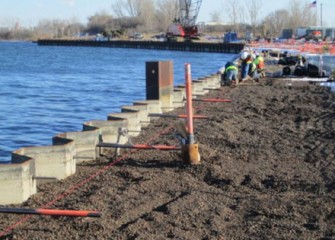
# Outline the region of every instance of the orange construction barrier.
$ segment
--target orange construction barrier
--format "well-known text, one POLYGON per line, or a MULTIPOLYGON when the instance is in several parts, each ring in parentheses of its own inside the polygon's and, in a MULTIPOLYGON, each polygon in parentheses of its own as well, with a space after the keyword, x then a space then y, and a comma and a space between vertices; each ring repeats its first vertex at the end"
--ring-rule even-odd
POLYGON ((335 45, 333 45, 330 47, 330 51, 328 52, 332 55, 335 55, 335 45))

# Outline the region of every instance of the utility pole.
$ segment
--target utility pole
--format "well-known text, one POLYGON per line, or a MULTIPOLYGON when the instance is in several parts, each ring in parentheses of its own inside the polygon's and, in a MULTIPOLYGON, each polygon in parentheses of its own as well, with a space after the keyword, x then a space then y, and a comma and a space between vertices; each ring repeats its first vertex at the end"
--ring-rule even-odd
POLYGON ((322 17, 323 13, 322 9, 323 7, 323 5, 324 4, 320 3, 320 25, 322 28, 323 22, 323 15, 322 17))

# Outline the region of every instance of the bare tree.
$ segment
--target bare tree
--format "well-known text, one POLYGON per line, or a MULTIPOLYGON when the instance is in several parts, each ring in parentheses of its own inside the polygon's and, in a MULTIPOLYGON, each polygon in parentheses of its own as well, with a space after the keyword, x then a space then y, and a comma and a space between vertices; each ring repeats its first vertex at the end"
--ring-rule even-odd
POLYGON ((154 0, 141 0, 140 13, 139 17, 143 22, 143 29, 142 31, 148 32, 152 32, 157 25, 156 20, 155 22, 156 17, 155 12, 156 12, 154 0))
POLYGON ((269 34, 271 36, 279 36, 281 31, 289 26, 289 12, 286 10, 282 9, 271 13, 267 16, 265 18, 263 22, 264 27, 265 25, 266 33, 269 34))
POLYGON ((125 14, 125 9, 124 4, 126 3, 122 0, 117 0, 116 2, 111 5, 113 12, 114 13, 116 17, 121 18, 125 16, 127 16, 126 12, 125 14))
POLYGON ((230 21, 230 22, 236 32, 237 31, 239 30, 239 25, 244 15, 243 12, 243 5, 242 7, 239 0, 227 0, 227 4, 226 4, 230 21))
POLYGON ((117 17, 133 17, 137 18, 141 20, 143 25, 143 29, 149 30, 149 32, 152 28, 154 24, 155 11, 154 0, 119 0, 113 4, 112 5, 113 12, 115 13, 117 17))
POLYGON ((179 4, 178 5, 178 0, 157 0, 156 3, 156 7, 157 7, 156 11, 156 15, 157 29, 160 31, 166 31, 173 21, 177 16, 179 4))
POLYGON ((221 22, 222 20, 221 12, 218 10, 215 11, 211 13, 210 14, 210 18, 212 22, 221 22))
POLYGON ((88 33, 93 34, 101 33, 107 29, 113 28, 114 27, 113 22, 113 16, 104 11, 101 12, 96 14, 88 18, 87 31, 88 33))
POLYGON ((84 25, 80 23, 77 19, 76 20, 75 18, 68 21, 65 27, 64 32, 65 35, 70 37, 79 36, 80 33, 83 32, 84 28, 84 25))
POLYGON ((310 8, 310 2, 306 1, 306 0, 302 2, 303 1, 297 0, 292 0, 290 3, 289 13, 290 13, 289 23, 290 27, 294 29, 298 27, 302 27, 306 26, 315 25, 317 21, 317 19, 316 12, 312 11, 315 9, 310 8))
POLYGON ((118 0, 113 4, 112 5, 112 9, 114 13, 115 13, 117 17, 140 17, 144 15, 147 9, 152 7, 154 5, 152 0, 118 0))
POLYGON ((65 21, 55 19, 53 20, 40 20, 38 24, 35 29, 35 32, 39 35, 43 36, 56 38, 60 38, 64 37, 64 30, 66 25, 65 21))
POLYGON ((262 5, 262 0, 249 0, 246 2, 250 3, 248 5, 248 10, 247 10, 249 17, 250 22, 249 22, 252 28, 253 35, 255 32, 258 22, 262 5))
POLYGON ((308 24, 308 26, 313 26, 317 25, 317 13, 315 8, 311 8, 310 6, 310 2, 306 2, 303 6, 302 11, 302 20, 303 22, 308 24))

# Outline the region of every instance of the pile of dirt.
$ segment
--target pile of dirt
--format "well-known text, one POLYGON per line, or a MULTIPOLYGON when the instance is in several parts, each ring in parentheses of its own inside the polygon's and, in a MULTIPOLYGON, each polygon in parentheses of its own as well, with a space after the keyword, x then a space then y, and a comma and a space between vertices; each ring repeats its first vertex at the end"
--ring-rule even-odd
MULTIPOLYGON (((199 146, 202 164, 197 166, 189 166, 182 164, 180 152, 151 150, 147 151, 123 150, 121 158, 114 158, 113 152, 97 161, 79 165, 76 174, 63 181, 41 185, 36 194, 20 207, 35 208, 46 207, 60 209, 74 209, 97 210, 102 212, 102 218, 83 218, 36 216, 26 218, 16 215, 1 215, 0 226, 3 231, 11 229, 0 239, 266 239, 335 239, 335 96, 329 89, 308 83, 287 83, 281 80, 267 79, 258 84, 239 85, 238 87, 224 87, 216 91, 212 91, 207 97, 225 99, 232 99, 232 103, 216 103, 194 102, 196 114, 208 115, 209 119, 195 121, 195 135, 199 146)), ((174 145, 179 144, 175 137, 173 127, 177 120, 164 118, 156 120, 141 132, 139 137, 130 140, 134 143, 163 144, 174 145)), ((184 109, 179 109, 175 112, 182 113, 184 109)))

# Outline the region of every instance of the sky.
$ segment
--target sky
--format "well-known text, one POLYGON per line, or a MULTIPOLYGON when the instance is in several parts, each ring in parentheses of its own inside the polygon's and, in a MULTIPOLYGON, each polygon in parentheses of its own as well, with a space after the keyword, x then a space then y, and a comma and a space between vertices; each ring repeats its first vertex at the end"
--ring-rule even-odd
MULTIPOLYGON (((52 20, 56 19, 61 20, 65 20, 76 19, 85 24, 89 16, 91 16, 98 12, 105 11, 112 14, 111 4, 117 0, 0 0, 0 27, 7 27, 14 26, 16 22, 19 22, 21 26, 29 27, 34 26, 41 20, 52 20)), ((228 16, 225 15, 226 11, 224 5, 226 0, 203 0, 198 17, 198 22, 208 22, 212 13, 220 10, 223 21, 229 22, 228 16)), ((318 11, 319 19, 321 10, 320 4, 322 3, 322 18, 324 26, 335 26, 335 14, 331 14, 335 11, 335 0, 317 0, 317 7, 312 10, 318 11)), ((288 8, 290 0, 260 0, 263 4, 260 12, 260 16, 263 17, 276 10, 288 8)), ((313 0, 305 0, 308 2, 313 2, 313 0)))

